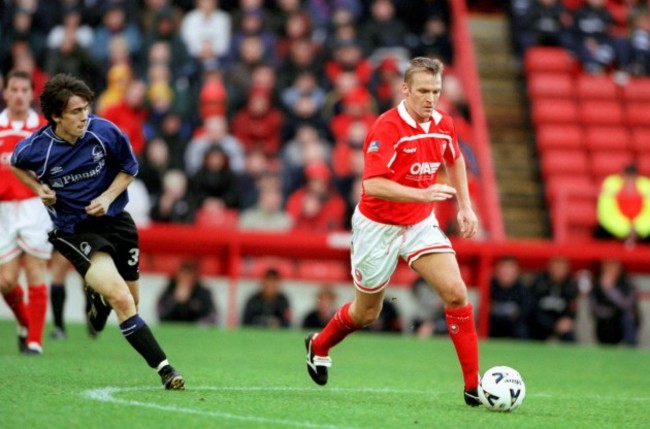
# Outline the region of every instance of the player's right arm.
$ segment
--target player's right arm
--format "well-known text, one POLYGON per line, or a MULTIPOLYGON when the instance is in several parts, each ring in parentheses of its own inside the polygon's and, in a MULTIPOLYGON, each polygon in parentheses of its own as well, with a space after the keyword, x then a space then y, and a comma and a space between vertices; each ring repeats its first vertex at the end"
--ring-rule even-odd
POLYGON ((416 202, 429 203, 437 201, 442 201, 451 198, 456 194, 456 190, 451 186, 444 184, 434 184, 426 188, 416 188, 403 185, 397 182, 381 176, 374 176, 363 181, 364 191, 369 196, 395 202, 416 202))
POLYGON ((11 166, 12 170, 19 180, 27 186, 41 199, 45 206, 50 206, 56 203, 56 194, 48 185, 38 182, 31 171, 21 169, 15 166, 11 166))

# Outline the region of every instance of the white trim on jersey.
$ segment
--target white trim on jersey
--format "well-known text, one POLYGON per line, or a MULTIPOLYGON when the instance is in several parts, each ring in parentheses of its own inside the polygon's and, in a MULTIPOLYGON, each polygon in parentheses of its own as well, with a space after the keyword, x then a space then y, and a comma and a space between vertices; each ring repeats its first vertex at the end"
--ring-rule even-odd
POLYGON ((33 129, 29 134, 38 126, 40 122, 38 114, 32 109, 29 109, 27 119, 24 121, 10 121, 8 114, 8 108, 5 108, 0 114, 0 127, 7 127, 11 124, 12 128, 16 131, 20 131, 25 128, 33 129), (17 124, 21 125, 18 127, 15 125, 17 124))

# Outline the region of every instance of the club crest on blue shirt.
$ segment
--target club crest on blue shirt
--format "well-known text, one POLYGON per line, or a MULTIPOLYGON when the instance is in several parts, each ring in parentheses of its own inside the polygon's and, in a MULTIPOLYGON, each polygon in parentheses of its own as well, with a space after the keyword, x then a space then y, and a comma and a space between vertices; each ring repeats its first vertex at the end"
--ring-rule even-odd
POLYGON ((367 153, 375 152, 378 151, 381 143, 379 142, 381 141, 374 141, 370 142, 367 151, 367 153))
POLYGON ((100 160, 104 157, 104 153, 101 147, 99 146, 94 146, 92 149, 93 160, 94 162, 98 162, 100 160))

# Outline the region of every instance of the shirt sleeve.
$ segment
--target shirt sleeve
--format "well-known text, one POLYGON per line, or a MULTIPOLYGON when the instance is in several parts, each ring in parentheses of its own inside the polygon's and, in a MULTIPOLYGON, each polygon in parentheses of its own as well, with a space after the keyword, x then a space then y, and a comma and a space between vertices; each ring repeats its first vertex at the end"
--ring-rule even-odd
POLYGON ((363 175, 363 179, 380 176, 387 176, 394 173, 390 167, 390 164, 395 155, 395 145, 399 138, 396 128, 387 123, 380 123, 369 132, 364 145, 364 156, 365 166, 363 175))
POLYGON ((450 133, 451 140, 450 144, 446 146, 445 150, 442 155, 446 163, 453 164, 462 154, 458 141, 454 123, 450 117, 445 117, 445 126, 449 129, 450 133))
POLYGON ((21 169, 34 171, 36 164, 30 159, 31 147, 31 139, 29 138, 20 141, 16 146, 10 158, 10 164, 15 167, 21 169))
POLYGON ((112 123, 108 123, 109 128, 108 132, 110 136, 108 142, 110 148, 118 162, 121 171, 133 176, 137 175, 139 168, 139 164, 133 150, 130 142, 124 133, 112 123))

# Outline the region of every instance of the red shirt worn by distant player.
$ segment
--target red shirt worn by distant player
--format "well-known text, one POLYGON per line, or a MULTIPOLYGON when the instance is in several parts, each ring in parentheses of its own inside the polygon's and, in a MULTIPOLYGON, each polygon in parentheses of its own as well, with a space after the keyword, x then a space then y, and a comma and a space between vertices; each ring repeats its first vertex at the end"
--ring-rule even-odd
POLYGON ((8 110, 6 109, 0 113, 0 201, 9 201, 22 200, 35 197, 34 192, 20 181, 13 173, 10 166, 10 157, 16 145, 46 123, 45 119, 39 116, 34 110, 30 110, 26 121, 11 121, 8 114, 8 110))
MULTIPOLYGON (((363 179, 381 176, 409 187, 426 188, 436 183, 437 172, 444 162, 453 163, 461 155, 452 118, 446 113, 434 110, 427 130, 410 116, 403 102, 381 115, 370 130, 364 143, 365 163, 363 179)), ((434 203, 408 202, 394 202, 370 196, 363 191, 358 210, 368 218, 379 223, 398 225, 413 225, 429 217, 434 209, 434 203)))

